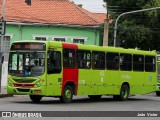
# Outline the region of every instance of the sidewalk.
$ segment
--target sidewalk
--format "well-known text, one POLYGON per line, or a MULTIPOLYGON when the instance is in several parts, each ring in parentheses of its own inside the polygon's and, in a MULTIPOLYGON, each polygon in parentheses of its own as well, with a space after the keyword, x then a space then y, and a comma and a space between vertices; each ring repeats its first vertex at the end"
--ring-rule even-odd
POLYGON ((1 86, 0 94, 0 98, 7 97, 12 97, 14 95, 7 94, 7 91, 6 86, 1 86))
POLYGON ((0 98, 7 97, 13 97, 13 95, 5 94, 1 94, 0 92, 0 98))

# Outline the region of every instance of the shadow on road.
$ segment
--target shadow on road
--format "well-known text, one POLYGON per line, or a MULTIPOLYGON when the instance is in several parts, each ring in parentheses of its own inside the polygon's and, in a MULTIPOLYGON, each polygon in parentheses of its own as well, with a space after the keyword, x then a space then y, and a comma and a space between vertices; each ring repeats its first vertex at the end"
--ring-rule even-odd
MULTIPOLYGON (((115 100, 111 97, 102 97, 102 98, 98 100, 94 100, 86 97, 86 98, 84 97, 82 98, 76 98, 74 99, 73 97, 73 100, 71 104, 80 104, 85 103, 83 104, 88 103, 99 103, 110 102, 114 103, 112 102, 130 102, 134 101, 133 102, 137 101, 141 102, 142 101, 152 101, 149 99, 145 98, 131 97, 127 99, 129 100, 125 101, 121 101, 115 100)), ((19 100, 13 101, 11 102, 15 103, 20 103, 21 105, 21 103, 25 104, 23 103, 28 104, 65 104, 63 103, 58 99, 53 97, 45 97, 38 103, 33 103, 30 99, 24 100, 26 101, 22 100, 18 101, 19 100)))

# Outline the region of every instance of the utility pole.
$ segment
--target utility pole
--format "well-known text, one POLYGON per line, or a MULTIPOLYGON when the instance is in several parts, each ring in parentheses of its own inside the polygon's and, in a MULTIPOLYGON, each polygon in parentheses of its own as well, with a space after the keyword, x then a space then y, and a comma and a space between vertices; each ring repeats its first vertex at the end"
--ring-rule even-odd
POLYGON ((108 39, 109 25, 109 21, 108 8, 108 4, 107 6, 107 16, 105 17, 107 17, 104 21, 104 29, 103 42, 103 46, 108 46, 108 39))
POLYGON ((109 30, 108 32, 109 28, 109 19, 107 17, 104 21, 104 29, 103 42, 103 46, 108 46, 108 34, 109 30))
POLYGON ((115 23, 114 32, 114 47, 116 47, 117 31, 117 27, 118 21, 119 20, 121 16, 128 14, 131 14, 141 12, 153 10, 160 9, 160 7, 153 7, 155 8, 151 8, 139 10, 132 11, 123 13, 118 16, 115 23))
POLYGON ((0 48, 1 46, 0 53, 0 91, 1 93, 1 89, 2 77, 2 66, 4 59, 4 50, 3 52, 4 45, 3 44, 5 32, 5 25, 6 27, 5 20, 5 12, 6 0, 3 0, 2 12, 2 16, 0 22, 1 20, 1 28, 0 33, 1 37, 0 46, 1 44, 0 48))
POLYGON ((6 0, 3 0, 2 12, 1 23, 1 31, 0 29, 1 33, 0 32, 1 36, 1 48, 0 52, 3 53, 3 44, 5 32, 5 24, 6 26, 5 21, 5 12, 6 0))

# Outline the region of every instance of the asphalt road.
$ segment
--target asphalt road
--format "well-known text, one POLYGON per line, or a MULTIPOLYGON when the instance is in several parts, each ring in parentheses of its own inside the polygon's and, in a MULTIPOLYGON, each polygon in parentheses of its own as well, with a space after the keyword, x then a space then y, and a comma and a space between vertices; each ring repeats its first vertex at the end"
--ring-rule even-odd
MULTIPOLYGON (((158 116, 160 116, 160 97, 157 97, 154 92, 153 94, 141 95, 133 96, 129 97, 128 101, 117 101, 113 100, 112 96, 103 96, 101 100, 97 101, 90 100, 87 96, 74 96, 73 101, 72 103, 68 104, 61 103, 58 98, 46 97, 42 98, 41 102, 39 103, 34 103, 30 100, 29 96, 23 95, 15 95, 12 97, 6 97, 0 98, 0 111, 16 111, 23 111, 21 112, 28 111, 26 112, 33 111, 50 111, 46 113, 48 113, 51 111, 57 111, 71 111, 75 114, 73 111, 83 111, 80 113, 93 111, 93 112, 91 116, 86 118, 92 120, 94 119, 98 120, 105 119, 105 120, 109 118, 112 120, 112 119, 116 119, 118 118, 124 120, 128 120, 128 118, 127 117, 104 117, 100 117, 99 113, 103 113, 103 111, 121 111, 117 114, 121 114, 120 116, 122 115, 123 110, 124 111, 130 111, 134 113, 135 110, 136 112, 137 113, 131 115, 139 114, 144 115, 142 114, 146 114, 146 116, 140 116, 142 117, 136 116, 132 117, 128 116, 130 120, 135 119, 137 120, 137 118, 141 120, 141 119, 148 120, 153 119, 153 118, 158 120, 160 117, 154 117, 152 116, 148 117, 146 113, 143 111, 148 111, 149 113, 153 113, 157 114, 153 111, 158 111, 158 116), (93 119, 92 119, 92 115, 93 115, 93 119)), ((111 114, 116 116, 117 112, 113 112, 109 113, 105 113, 101 115, 111 114)), ((62 119, 60 114, 56 113, 58 117, 56 120, 62 119)), ((76 120, 82 120, 83 114, 80 118, 78 115, 76 120)), ((69 118, 66 119, 72 120, 73 118, 74 117, 64 116, 69 118)), ((1 119, 7 120, 6 119, 6 118, 0 118, 1 119)), ((38 117, 37 120, 41 120, 38 117)), ((52 118, 50 117, 51 118, 47 118, 47 120, 52 118)), ((33 119, 36 120, 36 118, 33 119)), ((20 118, 15 118, 18 119, 20 118)))

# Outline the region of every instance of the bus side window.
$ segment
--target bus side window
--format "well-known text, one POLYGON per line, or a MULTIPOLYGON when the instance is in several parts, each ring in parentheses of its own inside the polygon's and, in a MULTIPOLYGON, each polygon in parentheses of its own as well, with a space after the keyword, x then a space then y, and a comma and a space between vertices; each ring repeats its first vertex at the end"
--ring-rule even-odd
POLYGON ((117 53, 113 53, 110 52, 106 53, 106 68, 109 70, 119 70, 119 54, 117 53))
POLYGON ((90 51, 86 50, 78 50, 77 53, 76 57, 77 55, 77 67, 80 69, 90 69, 91 65, 91 55, 90 51))
POLYGON ((144 71, 144 56, 142 55, 133 55, 133 71, 137 71, 142 72, 144 71))
POLYGON ((92 68, 95 69, 105 69, 105 52, 95 51, 93 51, 92 54, 92 68))
POLYGON ((120 69, 124 71, 131 71, 132 69, 132 55, 131 54, 127 54, 121 53, 120 56, 119 60, 120 62, 120 69))

